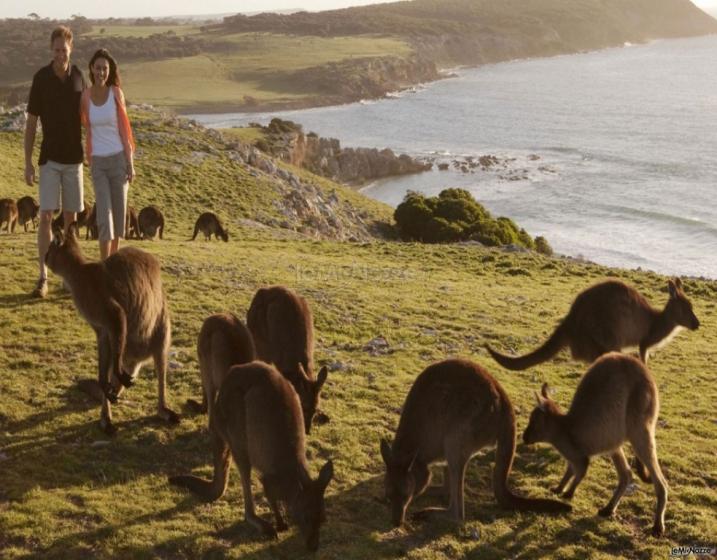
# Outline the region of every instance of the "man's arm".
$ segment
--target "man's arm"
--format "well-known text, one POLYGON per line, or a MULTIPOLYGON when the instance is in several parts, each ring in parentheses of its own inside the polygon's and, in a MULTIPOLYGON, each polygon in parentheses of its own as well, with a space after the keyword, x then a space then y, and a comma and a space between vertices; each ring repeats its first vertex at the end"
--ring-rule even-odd
POLYGON ((35 170, 32 161, 32 156, 36 134, 38 117, 28 112, 24 138, 25 168, 25 181, 30 186, 34 186, 35 176, 35 170))

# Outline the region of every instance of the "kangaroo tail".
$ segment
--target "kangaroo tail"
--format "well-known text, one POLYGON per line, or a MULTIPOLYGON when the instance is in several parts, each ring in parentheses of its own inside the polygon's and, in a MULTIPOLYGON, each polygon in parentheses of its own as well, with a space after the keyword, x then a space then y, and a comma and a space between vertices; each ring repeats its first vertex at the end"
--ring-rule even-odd
POLYGON ((498 433, 495 457, 495 465, 493 473, 493 484, 494 494, 499 505, 504 509, 524 511, 532 511, 550 513, 565 513, 573 510, 570 505, 556 500, 525 498, 514 494, 508 486, 508 477, 510 473, 515 453, 515 416, 510 403, 505 396, 501 405, 504 409, 498 412, 501 416, 498 433))
POLYGON ((560 324, 547 341, 537 349, 530 353, 520 356, 507 356, 494 350, 486 344, 486 348, 495 361, 505 368, 512 370, 524 370, 548 360, 554 356, 569 343, 565 331, 564 324, 560 324))

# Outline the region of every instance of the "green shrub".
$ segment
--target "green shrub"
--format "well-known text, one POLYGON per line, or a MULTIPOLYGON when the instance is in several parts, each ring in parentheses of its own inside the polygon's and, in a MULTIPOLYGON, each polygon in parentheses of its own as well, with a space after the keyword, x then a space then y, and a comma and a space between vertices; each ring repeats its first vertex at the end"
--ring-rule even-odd
POLYGON ((553 250, 546 238, 542 236, 535 237, 534 243, 536 251, 542 254, 548 255, 549 256, 553 255, 553 250))
MULTIPOLYGON (((437 197, 427 197, 420 193, 409 191, 394 213, 396 224, 404 239, 417 240, 430 243, 451 242, 466 240, 476 240, 488 246, 518 245, 530 249, 536 249, 536 243, 527 232, 510 219, 506 217, 493 218, 487 210, 465 189, 452 188, 441 191, 437 197)), ((549 246, 542 237, 541 247, 549 246)))

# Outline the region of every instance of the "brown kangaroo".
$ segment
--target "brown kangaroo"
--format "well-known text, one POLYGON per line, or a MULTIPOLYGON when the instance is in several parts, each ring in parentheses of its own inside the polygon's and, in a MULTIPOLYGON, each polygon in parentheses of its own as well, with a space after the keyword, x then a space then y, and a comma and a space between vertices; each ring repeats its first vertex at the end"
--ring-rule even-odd
POLYGON ((127 209, 125 231, 126 239, 141 239, 138 217, 137 213, 134 207, 128 205, 127 209))
MULTIPOLYGON (((86 201, 83 201, 83 210, 77 213, 75 222, 78 232, 80 227, 84 227, 88 225, 88 221, 91 215, 91 211, 86 201)), ((64 214, 61 210, 57 217, 52 220, 51 227, 54 235, 56 235, 64 230, 64 214)), ((92 207, 92 211, 94 211, 94 204, 92 207)))
POLYGON ((668 280, 669 300, 662 311, 655 310, 644 297, 633 288, 617 280, 611 280, 599 283, 585 290, 577 296, 568 313, 548 340, 536 350, 523 356, 513 357, 500 354, 487 345, 487 350, 500 365, 510 370, 523 370, 548 360, 565 347, 569 346, 574 359, 591 363, 600 356, 611 351, 620 351, 630 346, 639 345, 640 358, 647 363, 649 349, 665 340, 669 341, 670 335, 680 327, 696 330, 700 324, 692 309, 692 304, 683 292, 681 279, 668 280))
POLYGON ((572 478, 572 483, 562 496, 570 500, 587 471, 590 456, 609 453, 618 473, 619 483, 609 503, 597 512, 602 516, 608 517, 613 515, 632 477, 621 445, 629 440, 639 460, 647 467, 654 485, 657 499, 652 535, 657 536, 664 534, 664 519, 667 497, 667 485, 659 465, 656 452, 655 431, 659 410, 659 399, 656 384, 646 367, 637 358, 617 353, 610 353, 598 359, 589 369, 580 382, 567 413, 563 414, 557 404, 549 398, 547 384, 543 385, 542 394, 535 394, 539 404, 532 413, 523 437, 525 443, 547 442, 553 445, 568 462, 566 473, 554 491, 560 494, 572 478))
POLYGON ((247 325, 252 335, 258 358, 269 363, 273 363, 284 376, 291 382, 298 394, 301 402, 306 430, 308 435, 319 401, 320 391, 327 378, 327 367, 322 367, 315 379, 313 373, 313 319, 311 311, 305 299, 287 288, 280 286, 259 289, 252 300, 247 315, 247 325))
POLYGON ((188 404, 196 411, 202 413, 209 412, 210 417, 217 392, 232 365, 244 364, 253 361, 255 357, 254 347, 250 332, 237 317, 229 313, 213 314, 204 321, 199 334, 197 347, 203 390, 202 403, 189 399, 188 404))
POLYGON ((192 240, 195 240, 200 230, 204 235, 206 241, 210 240, 212 233, 216 239, 222 238, 226 243, 228 240, 228 231, 224 229, 218 217, 213 212, 205 212, 200 215, 195 224, 194 232, 192 240))
POLYGON ((96 203, 93 205, 86 222, 86 231, 85 240, 92 239, 98 239, 98 231, 97 218, 96 214, 97 212, 96 203))
POLYGON ((76 228, 73 223, 66 238, 60 232, 51 245, 45 258, 49 268, 64 279, 70 290, 78 312, 90 325, 97 335, 98 353, 99 386, 103 394, 100 424, 103 430, 110 435, 117 431, 112 422, 110 402, 115 403, 123 388, 132 385, 143 362, 153 357, 158 383, 158 415, 171 423, 179 423, 179 416, 166 406, 166 386, 167 358, 170 343, 170 318, 162 286, 159 261, 151 255, 135 248, 124 248, 101 262, 88 262, 83 256, 76 238, 76 228))
POLYGON ((143 239, 154 239, 158 233, 159 239, 163 239, 163 232, 165 223, 163 213, 155 206, 149 206, 142 209, 138 216, 139 231, 143 239))
POLYGON ((449 508, 424 510, 421 515, 437 512, 447 513, 455 520, 461 523, 465 519, 463 490, 466 466, 473 454, 487 446, 496 444, 495 468, 493 472, 493 492, 500 506, 507 509, 526 510, 556 513, 570 511, 572 506, 552 500, 523 498, 513 494, 507 484, 515 453, 516 424, 514 411, 510 400, 500 384, 481 366, 466 360, 451 359, 433 364, 424 370, 415 381, 406 399, 393 445, 383 438, 380 448, 386 467, 385 484, 386 496, 390 502, 392 521, 395 526, 403 525, 407 509, 412 500, 426 490, 431 479, 430 464, 445 460, 447 463, 447 486, 449 490, 449 508))
POLYGON ((29 196, 24 196, 17 200, 17 205, 19 217, 19 223, 23 225, 25 233, 28 231, 28 222, 32 222, 33 230, 37 230, 37 220, 39 209, 39 205, 33 197, 29 196))
POLYGON ((6 223, 6 233, 14 233, 18 218, 18 208, 15 201, 9 198, 0 199, 0 229, 2 228, 2 224, 6 223))
POLYGON ((210 416, 210 433, 212 441, 214 462, 214 475, 211 481, 188 475, 169 477, 169 483, 187 488, 204 500, 213 502, 223 495, 228 484, 230 452, 240 472, 244 505, 245 519, 267 536, 276 537, 278 531, 288 529, 279 507, 279 502, 286 504, 291 519, 297 524, 309 550, 318 550, 320 525, 325 521, 324 493, 333 475, 333 461, 325 462, 316 480, 311 480, 306 459, 302 412, 296 393, 287 380, 272 366, 256 361, 248 364, 232 366, 218 392, 213 412, 210 416), (251 469, 258 471, 265 495, 275 516, 276 527, 256 514, 251 487, 251 469))

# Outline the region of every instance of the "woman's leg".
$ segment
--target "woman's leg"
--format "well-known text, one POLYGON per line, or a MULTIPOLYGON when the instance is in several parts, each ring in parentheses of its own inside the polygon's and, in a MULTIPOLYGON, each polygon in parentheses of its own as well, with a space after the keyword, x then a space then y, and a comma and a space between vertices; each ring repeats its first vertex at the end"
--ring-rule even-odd
POLYGON ((123 152, 112 157, 112 168, 109 176, 110 184, 112 219, 114 227, 114 235, 110 249, 110 254, 114 254, 118 251, 120 243, 120 239, 125 237, 126 233, 127 197, 129 185, 126 179, 127 171, 125 158, 123 152))
POLYGON ((94 156, 92 159, 91 168, 91 173, 95 192, 96 202, 96 218, 97 220, 100 256, 102 260, 106 259, 110 254, 111 242, 114 236, 114 232, 111 213, 111 191, 110 178, 107 167, 107 158, 94 156))

